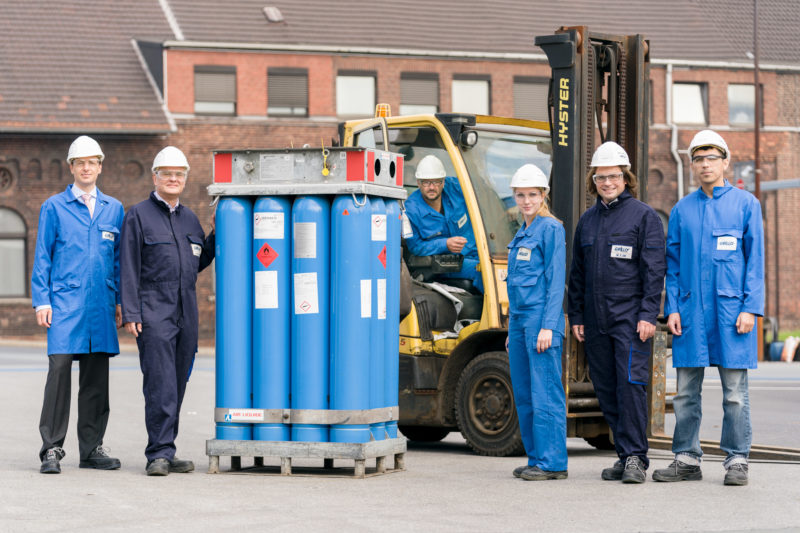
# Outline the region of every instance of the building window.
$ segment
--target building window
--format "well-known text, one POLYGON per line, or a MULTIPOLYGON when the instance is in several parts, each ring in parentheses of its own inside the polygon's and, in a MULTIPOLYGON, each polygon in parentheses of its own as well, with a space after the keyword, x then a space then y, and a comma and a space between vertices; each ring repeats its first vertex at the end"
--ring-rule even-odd
POLYGON ((401 73, 401 98, 399 110, 400 115, 421 114, 430 114, 438 112, 439 104, 439 86, 438 75, 434 73, 401 73))
POLYGON ((707 88, 705 84, 691 83, 673 83, 672 110, 672 119, 674 123, 681 124, 704 125, 708 124, 708 113, 707 88))
POLYGON ((14 211, 6 208, 0 208, 0 270, 3 274, 0 278, 0 297, 23 297, 27 296, 26 251, 27 232, 25 223, 21 216, 14 211))
POLYGON ((486 115, 490 114, 490 97, 489 78, 485 76, 459 75, 454 75, 452 82, 452 112, 461 113, 481 114, 486 115))
POLYGON ((549 79, 534 77, 515 76, 513 82, 513 95, 514 117, 532 120, 547 121, 549 112, 547 99, 548 97, 549 79))
POLYGON ((194 113, 199 114, 224 115, 236 115, 236 68, 225 66, 195 66, 194 76, 195 98, 194 113))
POLYGON ((376 99, 376 76, 375 72, 353 71, 339 71, 336 80, 336 103, 337 115, 341 117, 368 117, 374 115, 376 99))
MULTIPOLYGON (((755 123, 755 96, 754 85, 750 84, 728 84, 729 125, 738 126, 753 126, 755 123)), ((760 120, 763 126, 763 115, 760 120)), ((761 96, 763 99, 763 91, 761 96)))
POLYGON ((269 68, 268 73, 268 102, 267 113, 271 116, 308 116, 308 69, 284 68, 269 68))

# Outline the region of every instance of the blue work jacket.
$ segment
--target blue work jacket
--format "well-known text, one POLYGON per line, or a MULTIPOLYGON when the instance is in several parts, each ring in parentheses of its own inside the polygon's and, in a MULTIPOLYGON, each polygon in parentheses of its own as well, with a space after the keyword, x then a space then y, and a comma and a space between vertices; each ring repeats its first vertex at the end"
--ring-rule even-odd
POLYGON ((565 323, 562 307, 565 281, 566 259, 565 231, 562 224, 553 217, 536 216, 528 226, 523 225, 509 244, 507 286, 512 320, 519 320, 527 326, 540 329, 548 329, 563 336, 565 323))
POLYGON ((762 317, 764 308, 764 238, 760 202, 750 193, 733 187, 726 181, 723 187, 715 187, 711 199, 700 188, 679 201, 671 211, 667 241, 667 268, 665 314, 680 313, 682 335, 673 337, 673 366, 678 367, 701 367, 716 365, 726 368, 757 368, 757 327, 747 334, 737 334, 735 323, 741 311, 762 317))
POLYGON ((660 308, 665 271, 665 243, 663 226, 657 214, 651 207, 636 199, 626 190, 607 206, 598 196, 597 202, 582 215, 576 228, 568 292, 568 314, 571 325, 584 325, 597 332, 632 336, 640 319, 655 325, 660 308))
POLYGON ((86 205, 77 200, 69 185, 65 192, 52 196, 41 206, 31 285, 33 308, 49 304, 52 308, 52 322, 48 332, 48 354, 120 353, 115 321, 115 305, 119 303, 120 265, 119 261, 120 231, 124 214, 123 205, 117 200, 104 194, 98 189, 92 217, 86 205))
POLYGON ((198 326, 198 311, 195 287, 198 273, 210 264, 214 256, 214 232, 207 239, 197 217, 189 208, 179 204, 172 214, 167 205, 151 193, 150 198, 131 207, 125 217, 122 233, 121 263, 122 271, 121 292, 123 323, 134 322, 159 331, 163 323, 166 332, 166 323, 178 324, 196 338, 198 326))
POLYGON ((442 195, 442 203, 443 213, 437 212, 426 203, 419 190, 413 192, 405 202, 405 213, 411 225, 413 235, 405 236, 405 243, 411 253, 417 256, 428 256, 436 254, 450 254, 446 242, 449 237, 460 236, 466 238, 467 242, 461 252, 464 257, 478 260, 475 238, 460 185, 456 177, 446 177, 442 195))

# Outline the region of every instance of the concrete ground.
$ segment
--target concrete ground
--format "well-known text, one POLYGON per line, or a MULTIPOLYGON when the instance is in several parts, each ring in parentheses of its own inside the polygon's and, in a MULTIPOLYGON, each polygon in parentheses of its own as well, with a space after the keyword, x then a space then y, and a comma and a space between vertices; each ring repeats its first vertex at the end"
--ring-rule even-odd
MULTIPOLYGON (((199 356, 188 387, 177 444, 179 457, 195 460, 197 472, 150 479, 144 475, 146 438, 138 358, 129 351, 111 361, 111 414, 105 444, 123 463, 119 471, 96 471, 78 468, 77 439, 75 435, 76 390, 73 390, 73 414, 60 475, 40 475, 37 453, 39 448, 38 421, 46 372, 44 348, 17 344, 0 346, 0 401, 4 413, 0 444, 4 460, 0 465, 0 531, 205 531, 455 531, 800 531, 800 464, 751 462, 751 481, 747 487, 724 487, 721 458, 705 457, 702 481, 671 484, 648 482, 635 486, 601 481, 599 472, 615 460, 611 453, 598 451, 578 439, 569 439, 569 478, 563 481, 527 482, 512 478, 511 470, 524 462, 521 458, 492 458, 473 455, 459 434, 452 434, 439 444, 409 445, 405 471, 354 480, 346 475, 299 475, 287 477, 261 473, 206 474, 205 440, 213 438, 214 360, 209 356, 199 356)), ((784 385, 790 411, 776 414, 776 428, 797 425, 800 403, 800 365, 775 366, 774 362, 753 373, 751 387, 758 386, 760 371, 767 375, 769 388, 784 385)), ((655 450, 651 455, 654 468, 665 467, 672 458, 669 453, 655 450)), ((703 438, 719 438, 712 423, 704 428, 703 438)), ((795 441, 782 444, 799 447, 800 430, 790 431, 795 441)), ((321 466, 321 462, 308 461, 294 465, 321 466)), ((714 384, 708 384, 707 395, 714 395, 714 384)), ((267 465, 279 465, 278 459, 267 459, 267 465)), ((224 471, 230 462, 222 460, 224 471)))

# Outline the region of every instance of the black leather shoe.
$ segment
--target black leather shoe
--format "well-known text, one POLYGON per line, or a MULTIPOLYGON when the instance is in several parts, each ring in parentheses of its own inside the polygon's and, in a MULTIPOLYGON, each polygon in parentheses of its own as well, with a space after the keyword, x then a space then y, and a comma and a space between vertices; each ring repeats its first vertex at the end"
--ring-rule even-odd
POLYGON ((168 460, 164 458, 158 458, 148 462, 146 468, 146 472, 148 476, 167 476, 170 471, 170 464, 168 460))
POLYGON ((622 473, 621 479, 623 483, 634 484, 644 483, 646 479, 646 475, 644 462, 637 456, 627 456, 623 474, 622 473))
POLYGON ((724 479, 724 485, 733 486, 742 486, 748 484, 748 472, 749 468, 747 464, 743 463, 735 463, 728 468, 724 479))
POLYGON ((625 469, 625 465, 623 464, 621 460, 617 460, 612 467, 603 469, 600 477, 604 480, 621 480, 625 469))
POLYGON ((670 482, 702 480, 702 474, 700 466, 686 464, 676 459, 665 469, 654 470, 652 477, 655 481, 670 482))
POLYGON ((119 469, 121 466, 119 459, 110 457, 107 452, 102 446, 99 446, 92 451, 87 459, 80 461, 79 466, 81 468, 91 468, 103 470, 108 470, 119 469))
POLYGON ((194 465, 192 461, 179 459, 175 456, 169 463, 169 472, 174 473, 188 473, 194 471, 194 465))
POLYGON ((566 479, 568 475, 567 471, 545 471, 535 466, 525 470, 521 473, 520 478, 527 481, 554 480, 566 479))
POLYGON ((40 473, 47 474, 57 474, 61 473, 60 464, 60 460, 66 455, 62 448, 58 447, 54 447, 47 450, 41 464, 40 473))

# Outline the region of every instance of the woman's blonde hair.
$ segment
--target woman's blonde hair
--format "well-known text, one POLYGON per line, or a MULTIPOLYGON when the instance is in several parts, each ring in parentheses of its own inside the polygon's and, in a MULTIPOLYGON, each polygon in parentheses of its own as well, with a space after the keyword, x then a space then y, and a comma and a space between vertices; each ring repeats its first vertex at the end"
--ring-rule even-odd
MULTIPOLYGON (((623 173, 627 189, 634 198, 638 198, 638 178, 629 170, 624 170, 623 173)), ((596 167, 591 167, 588 172, 586 178, 586 189, 589 194, 596 196, 598 196, 598 192, 595 184, 592 178, 596 171, 596 167)))

